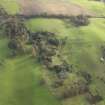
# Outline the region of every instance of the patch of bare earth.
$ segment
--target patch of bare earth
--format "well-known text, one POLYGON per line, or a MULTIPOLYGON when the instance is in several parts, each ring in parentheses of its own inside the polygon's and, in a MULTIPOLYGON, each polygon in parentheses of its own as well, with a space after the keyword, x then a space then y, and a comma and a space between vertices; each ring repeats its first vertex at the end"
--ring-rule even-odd
POLYGON ((31 15, 42 15, 47 14, 47 16, 53 16, 51 15, 56 16, 62 15, 63 16, 67 16, 76 15, 74 16, 82 14, 85 15, 91 15, 91 13, 89 11, 82 7, 76 4, 70 3, 63 1, 58 2, 60 1, 49 1, 51 0, 44 2, 44 0, 43 1, 31 0, 19 0, 19 2, 21 9, 20 14, 28 16, 31 15))

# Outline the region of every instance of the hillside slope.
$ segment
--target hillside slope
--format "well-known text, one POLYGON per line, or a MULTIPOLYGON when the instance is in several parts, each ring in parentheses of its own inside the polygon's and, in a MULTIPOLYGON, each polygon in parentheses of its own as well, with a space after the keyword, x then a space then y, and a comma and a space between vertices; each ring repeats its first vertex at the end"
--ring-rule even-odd
POLYGON ((42 105, 43 103, 47 105, 60 105, 60 104, 54 97, 46 86, 40 86, 40 80, 42 77, 42 72, 41 74, 42 69, 41 65, 37 64, 36 60, 34 59, 32 59, 31 55, 17 56, 16 58, 12 58, 8 57, 9 51, 9 50, 7 47, 7 42, 8 42, 6 38, 1 38, 0 36, 0 94, 0 105, 35 105, 42 105))
MULTIPOLYGON (((100 58, 102 57, 101 46, 104 45, 105 39, 105 35, 104 37, 105 29, 104 31, 105 25, 105 20, 103 19, 91 19, 91 24, 87 26, 83 27, 75 27, 71 25, 73 24, 69 24, 69 28, 66 27, 64 22, 61 20, 57 19, 45 19, 41 18, 43 19, 33 19, 28 22, 27 23, 31 31, 37 31, 41 29, 41 30, 45 30, 57 33, 59 37, 68 37, 67 43, 65 47, 61 51, 61 55, 64 56, 67 61, 75 67, 73 68, 75 72, 81 71, 85 71, 91 74, 92 76, 92 86, 93 84, 95 88, 98 89, 99 93, 104 97, 105 97, 105 91, 104 93, 105 86, 104 82, 103 82, 99 79, 96 77, 102 78, 100 77, 104 78, 105 69, 105 64, 100 62, 100 58)), ((67 101, 64 101, 64 105, 77 105, 77 103, 81 103, 78 105, 86 105, 86 101, 82 101, 84 100, 83 97, 85 96, 79 96, 71 99, 67 99, 67 101), (78 102, 76 101, 73 100, 78 100, 78 102)), ((103 105, 105 104, 101 104, 99 105, 103 105)))
MULTIPOLYGON (((69 63, 73 65, 73 70, 74 72, 85 71, 91 74, 92 78, 92 82, 90 86, 93 90, 97 89, 99 93, 103 98, 103 100, 95 104, 98 105, 105 105, 105 83, 101 80, 99 79, 101 78, 105 79, 105 62, 100 62, 100 58, 102 57, 102 53, 101 46, 105 46, 105 19, 95 19, 97 18, 90 19, 90 24, 87 26, 75 27, 71 22, 67 22, 64 20, 52 18, 53 19, 39 18, 35 18, 25 21, 25 23, 28 29, 32 32, 43 31, 47 31, 56 33, 59 38, 63 38, 67 37, 66 44, 60 52, 61 54, 68 62, 69 63)), ((79 95, 75 97, 70 98, 61 101, 56 99, 52 93, 47 85, 41 86, 40 85, 40 79, 43 78, 47 79, 49 78, 45 75, 46 71, 43 72, 43 66, 37 62, 37 58, 32 58, 31 54, 27 55, 21 55, 14 58, 10 58, 9 55, 10 52, 7 46, 8 42, 8 39, 1 36, 5 36, 1 30, 0 37, 0 105, 63 105, 91 105, 85 100, 84 93, 83 95, 79 95)), ((104 14, 104 6, 102 3, 93 1, 81 0, 75 0, 71 1, 74 2, 78 4, 79 5, 85 5, 87 9, 88 9, 95 12, 96 11, 99 16, 103 14, 104 14)), ((14 1, 15 5, 11 6, 12 5, 9 1, 5 6, 5 4, 4 0, 1 0, 0 2, 6 9, 10 14, 14 14, 17 13, 19 6, 18 8, 17 2, 14 1)))

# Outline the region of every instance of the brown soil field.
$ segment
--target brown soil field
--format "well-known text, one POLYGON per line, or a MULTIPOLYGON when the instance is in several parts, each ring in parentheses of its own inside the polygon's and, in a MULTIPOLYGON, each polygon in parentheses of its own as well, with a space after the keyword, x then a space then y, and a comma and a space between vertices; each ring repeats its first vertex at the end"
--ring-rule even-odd
POLYGON ((91 13, 83 7, 79 6, 79 5, 64 1, 59 1, 61 2, 57 1, 50 1, 50 0, 45 2, 44 0, 40 1, 42 0, 18 0, 19 2, 20 7, 21 11, 20 9, 20 14, 28 16, 37 15, 42 15, 47 14, 47 16, 53 16, 51 15, 56 16, 60 16, 58 15, 67 16, 72 16, 72 15, 74 16, 82 14, 85 15, 91 15, 91 13))

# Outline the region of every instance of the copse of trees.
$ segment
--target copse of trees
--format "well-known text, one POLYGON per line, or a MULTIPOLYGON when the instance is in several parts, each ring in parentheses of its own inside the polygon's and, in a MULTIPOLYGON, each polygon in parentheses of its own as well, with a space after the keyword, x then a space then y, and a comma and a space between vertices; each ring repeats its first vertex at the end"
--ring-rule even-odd
POLYGON ((11 49, 12 49, 16 50, 18 47, 16 40, 12 40, 8 43, 8 47, 11 49))
POLYGON ((57 91, 56 90, 58 98, 64 99, 67 98, 74 97, 74 96, 86 93, 88 90, 88 86, 87 88, 86 81, 85 82, 84 78, 78 76, 74 73, 70 73, 68 77, 69 78, 66 78, 61 86, 56 89, 57 91))
POLYGON ((98 90, 97 89, 96 85, 93 84, 89 86, 89 90, 87 94, 86 95, 86 99, 89 103, 90 104, 95 104, 103 100, 103 97, 100 95, 98 90))
POLYGON ((8 20, 4 25, 4 29, 5 33, 9 39, 10 41, 8 45, 10 49, 15 50, 15 52, 20 52, 18 51, 22 52, 25 52, 26 46, 27 41, 28 43, 29 34, 27 29, 24 24, 21 20, 21 19, 18 18, 14 16, 13 16, 8 19, 8 20), (13 48, 14 47, 16 48, 13 48))
POLYGON ((70 65, 66 62, 67 63, 63 62, 62 63, 58 65, 54 65, 51 67, 50 68, 51 71, 55 72, 55 73, 59 79, 63 81, 64 80, 68 77, 68 74, 72 72, 72 70, 71 65, 70 65))
POLYGON ((21 40, 17 39, 11 39, 8 44, 8 48, 9 48, 11 52, 11 56, 16 56, 17 54, 21 54, 25 52, 25 46, 26 46, 23 41, 22 43, 21 40))
POLYGON ((90 75, 91 74, 85 71, 80 71, 76 74, 84 78, 87 82, 87 84, 90 84, 92 81, 92 76, 90 75))
POLYGON ((59 43, 58 39, 56 39, 54 33, 46 32, 37 32, 33 34, 32 33, 31 39, 34 46, 33 46, 41 58, 42 57, 45 56, 43 57, 48 56, 46 57, 51 56, 52 56, 56 54, 55 52, 57 47, 59 43), (56 40, 56 45, 55 43, 56 40))
POLYGON ((8 14, 2 6, 0 4, 0 22, 5 19, 8 18, 9 15, 8 14))
POLYGON ((38 61, 42 63, 49 71, 50 73, 51 71, 53 75, 54 74, 55 77, 53 81, 52 80, 52 85, 51 85, 53 89, 54 89, 56 93, 55 93, 58 98, 63 99, 73 97, 77 95, 88 93, 89 89, 88 87, 91 82, 91 76, 90 74, 86 72, 82 72, 78 74, 79 73, 73 73, 72 66, 65 61, 66 60, 61 60, 61 58, 60 58, 61 62, 58 64, 53 64, 53 57, 55 56, 59 58, 60 56, 56 56, 58 55, 57 53, 59 49, 59 48, 63 48, 61 47, 59 47, 64 45, 64 43, 61 39, 57 39, 55 34, 53 33, 43 31, 41 32, 37 32, 32 34, 31 39, 32 44, 34 48, 34 53, 38 53, 35 55, 37 55, 38 61))
POLYGON ((8 15, 8 14, 5 10, 5 9, 0 6, 0 27, 1 25, 3 29, 6 36, 7 36, 9 40, 8 47, 12 50, 12 54, 14 51, 15 53, 18 52, 25 52, 26 46, 26 44, 29 39, 29 32, 23 22, 22 19, 14 15, 12 16, 13 15, 8 15))
POLYGON ((70 21, 76 26, 85 26, 89 24, 90 23, 88 17, 84 15, 79 15, 77 16, 71 16, 70 21))
POLYGON ((57 53, 59 49, 59 47, 60 49, 62 45, 63 47, 64 41, 61 39, 56 38, 56 35, 54 33, 45 31, 39 32, 41 31, 34 33, 31 34, 31 40, 33 47, 33 53, 35 53, 35 54, 32 55, 36 55, 37 52, 37 55, 39 59, 39 61, 45 65, 49 70, 51 70, 55 69, 56 72, 57 69, 55 68, 59 68, 62 72, 62 69, 66 69, 64 70, 68 69, 66 63, 65 65, 63 61, 62 64, 63 65, 55 65, 51 64, 53 63, 53 56, 56 56, 57 58, 57 53))
POLYGON ((85 15, 78 15, 76 16, 70 16, 70 18, 68 19, 64 18, 66 19, 63 19, 65 23, 66 28, 68 28, 72 25, 71 24, 76 27, 85 26, 89 25, 90 21, 89 22, 89 17, 85 15))
POLYGON ((15 16, 11 16, 11 18, 10 16, 7 22, 6 20, 6 23, 4 25, 6 35, 11 39, 16 39, 17 37, 21 37, 19 38, 23 41, 26 41, 28 37, 28 31, 21 19, 15 16))
POLYGON ((9 15, 1 5, 0 6, 0 29, 4 29, 3 28, 4 23, 8 20, 9 16, 9 15))
POLYGON ((86 98, 90 105, 91 104, 95 104, 103 100, 102 96, 98 95, 95 95, 95 96, 90 93, 88 93, 86 98))

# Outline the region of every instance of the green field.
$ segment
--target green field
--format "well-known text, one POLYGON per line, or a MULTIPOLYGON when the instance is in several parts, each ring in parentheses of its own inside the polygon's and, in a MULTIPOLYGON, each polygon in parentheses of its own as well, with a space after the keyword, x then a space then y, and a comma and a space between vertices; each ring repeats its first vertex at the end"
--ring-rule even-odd
POLYGON ((0 0, 0 5, 5 8, 8 13, 11 14, 15 14, 19 12, 19 3, 18 5, 17 0, 0 0))
MULTIPOLYGON (((97 88, 100 94, 102 95, 103 99, 104 100, 100 102, 95 105, 105 105, 105 84, 101 81, 97 79, 97 75, 98 76, 105 78, 105 64, 104 64, 100 62, 101 54, 101 48, 100 50, 101 45, 105 45, 105 19, 98 19, 94 18, 90 19, 90 23, 88 26, 76 27, 71 24, 72 23, 67 23, 63 20, 57 19, 35 18, 36 19, 31 19, 25 22, 26 25, 30 31, 35 32, 41 30, 49 31, 54 32, 61 38, 62 37, 67 37, 67 41, 66 46, 62 49, 61 53, 70 64, 73 64, 75 72, 80 71, 88 71, 92 76, 92 85, 97 88)), ((10 52, 7 46, 8 40, 7 38, 3 37, 2 36, 1 38, 2 34, 1 32, 0 40, 0 105, 61 105, 61 103, 64 105, 88 105, 86 101, 84 100, 84 96, 79 96, 65 100, 61 102, 54 97, 51 92, 48 86, 44 85, 45 86, 40 86, 39 81, 40 83, 40 80, 43 76, 43 69, 42 65, 38 64, 37 59, 32 57, 31 55, 21 55, 14 58, 10 58, 9 56, 9 52, 10 52)), ((72 2, 74 2, 78 4, 85 5, 89 10, 94 11, 99 15, 105 15, 104 9, 105 9, 104 4, 97 2, 90 2, 86 0, 72 0, 72 2)), ((0 0, 0 4, 2 4, 10 14, 14 14, 18 12, 19 10, 17 3, 15 1, 11 3, 12 2, 4 2, 7 0, 0 0)))
MULTIPOLYGON (((105 16, 105 11, 104 13, 105 7, 105 3, 100 2, 93 0, 88 1, 90 0, 71 0, 73 2, 82 6, 86 9, 87 9, 91 12, 95 14, 97 16, 105 16)), ((69 1, 69 0, 68 0, 68 1, 69 1)))
POLYGON ((30 54, 28 57, 27 55, 23 56, 19 56, 15 58, 12 59, 8 58, 9 50, 8 52, 7 43, 7 39, 1 38, 0 41, 0 63, 2 63, 2 65, 0 67, 0 105, 35 105, 42 105, 44 103, 46 105, 60 105, 60 103, 52 96, 50 91, 49 90, 46 86, 40 86, 39 82, 42 77, 42 75, 41 71, 43 70, 41 66, 42 65, 37 64, 36 60, 31 58, 30 54))
MULTIPOLYGON (((105 34, 104 36, 105 30, 104 31, 105 25, 105 19, 91 19, 91 24, 87 26, 83 27, 75 27, 71 25, 73 24, 69 24, 69 25, 68 29, 65 25, 64 21, 56 19, 33 19, 26 23, 31 31, 38 31, 39 29, 44 30, 49 30, 57 33, 59 37, 68 37, 67 43, 63 50, 61 52, 63 56, 64 54, 65 59, 69 61, 67 62, 70 62, 70 64, 73 64, 75 68, 73 69, 76 71, 87 71, 92 74, 93 79, 93 83, 103 96, 104 98, 105 96, 105 91, 104 93, 105 86, 102 82, 96 79, 97 76, 104 76, 105 74, 104 75, 105 69, 104 71, 105 65, 105 64, 101 63, 100 64, 101 52, 100 48, 102 44, 103 45, 104 45, 105 39, 105 34)), ((75 97, 74 99, 67 100, 67 102, 64 102, 64 105, 76 105, 77 103, 78 102, 74 101, 75 99, 78 100, 79 105, 83 105, 86 104, 83 100, 82 95, 80 99, 80 97, 75 97), (72 102, 70 101, 72 100, 72 102)), ((103 103, 102 105, 104 105, 103 103)))

